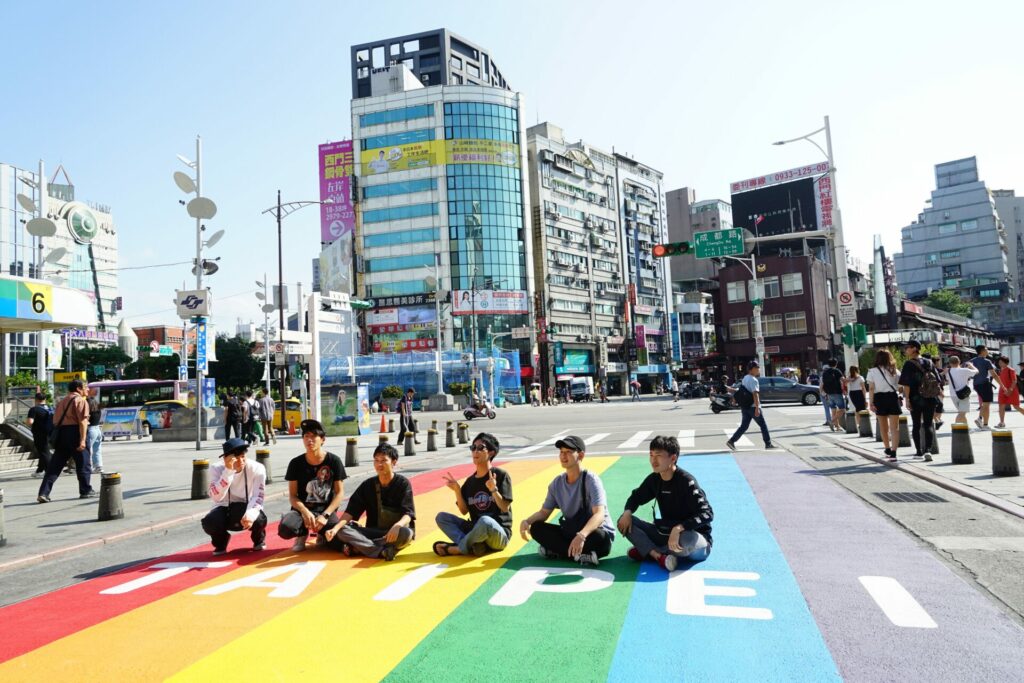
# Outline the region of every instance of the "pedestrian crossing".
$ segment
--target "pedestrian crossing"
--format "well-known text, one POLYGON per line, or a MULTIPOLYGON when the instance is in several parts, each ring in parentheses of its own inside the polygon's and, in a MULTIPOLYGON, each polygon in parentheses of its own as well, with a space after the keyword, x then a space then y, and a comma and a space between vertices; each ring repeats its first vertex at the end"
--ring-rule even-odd
MULTIPOLYGON (((644 430, 621 432, 601 432, 592 434, 578 433, 586 445, 589 453, 646 453, 650 442, 658 434, 675 434, 678 440, 681 452, 718 452, 726 450, 725 440, 732 436, 734 428, 722 429, 699 429, 662 430, 657 434, 652 430, 644 430)), ((527 447, 503 449, 500 455, 504 458, 555 453, 554 443, 573 430, 565 430, 561 432, 527 447)), ((753 451, 762 448, 746 436, 742 436, 735 443, 737 451, 753 451)))

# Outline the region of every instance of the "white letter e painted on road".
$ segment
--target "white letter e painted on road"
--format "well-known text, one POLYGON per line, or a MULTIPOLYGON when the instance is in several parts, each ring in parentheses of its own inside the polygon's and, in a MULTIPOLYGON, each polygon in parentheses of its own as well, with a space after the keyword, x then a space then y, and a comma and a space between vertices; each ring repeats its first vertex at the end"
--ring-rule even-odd
POLYGON ((706 596, 752 597, 757 596, 753 588, 733 586, 710 586, 705 584, 706 579, 742 581, 756 581, 760 578, 759 574, 751 572, 735 572, 688 570, 673 572, 669 579, 666 604, 666 610, 669 614, 760 620, 773 620, 772 610, 765 608, 746 607, 723 605, 708 605, 705 601, 706 596))

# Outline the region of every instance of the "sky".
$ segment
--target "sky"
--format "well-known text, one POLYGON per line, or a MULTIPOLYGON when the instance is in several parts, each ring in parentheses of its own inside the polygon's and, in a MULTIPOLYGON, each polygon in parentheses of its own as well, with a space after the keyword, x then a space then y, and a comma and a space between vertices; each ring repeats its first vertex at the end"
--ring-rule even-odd
MULTIPOLYGON (((218 331, 233 333, 236 320, 262 322, 255 282, 267 272, 277 282, 277 237, 274 219, 260 212, 274 205, 279 188, 284 202, 318 199, 317 144, 350 137, 350 45, 444 27, 488 49, 511 86, 526 96, 526 125, 548 120, 562 127, 567 138, 628 154, 664 173, 665 189, 695 187, 698 199, 728 198, 730 182, 821 160, 821 153, 807 142, 775 147, 769 143, 810 133, 830 117, 837 174, 836 189, 849 251, 869 261, 874 234, 881 234, 889 254, 899 250, 899 229, 917 218, 934 186, 934 164, 977 155, 980 175, 990 188, 1024 191, 1023 62, 1018 35, 1024 6, 1016 2, 803 2, 580 1, 454 2, 203 2, 180 0, 174 3, 104 2, 3 3, 5 103, 0 109, 0 161, 33 170, 42 158, 50 172, 62 163, 76 186, 77 197, 111 205, 120 243, 120 287, 130 325, 175 324, 174 289, 194 285, 195 225, 177 200, 186 198, 171 181, 174 171, 189 171, 175 156, 194 157, 196 135, 203 138, 203 190, 219 207, 207 228, 227 232, 206 257, 220 256, 220 271, 210 279, 218 331)), ((284 220, 284 281, 312 287, 311 260, 319 254, 319 211, 309 206, 284 220)))

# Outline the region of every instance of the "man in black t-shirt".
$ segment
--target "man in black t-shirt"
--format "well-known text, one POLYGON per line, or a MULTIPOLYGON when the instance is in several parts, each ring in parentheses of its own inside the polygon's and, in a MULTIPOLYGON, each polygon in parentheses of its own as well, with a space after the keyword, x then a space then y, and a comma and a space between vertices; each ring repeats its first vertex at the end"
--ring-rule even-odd
POLYGON ((511 506, 512 500, 512 485, 510 476, 504 470, 490 466, 500 447, 497 438, 488 433, 481 433, 473 439, 470 449, 476 470, 461 486, 449 472, 443 475, 446 485, 456 494, 456 504, 461 514, 470 516, 469 520, 447 512, 441 512, 435 517, 438 526, 454 543, 436 542, 433 547, 435 553, 442 556, 471 554, 481 556, 489 552, 503 550, 510 540, 512 524, 511 506))
POLYGON ((349 499, 346 509, 337 523, 326 531, 326 539, 332 546, 347 555, 355 554, 392 561, 398 551, 407 546, 415 536, 415 511, 411 481, 394 471, 399 456, 395 447, 387 443, 380 443, 373 453, 373 463, 377 476, 363 481, 349 499), (366 513, 366 526, 361 526, 356 522, 366 513))
POLYGON ((652 473, 632 492, 618 521, 618 528, 634 546, 627 555, 635 561, 651 559, 670 572, 676 569, 680 560, 692 563, 704 561, 710 553, 712 544, 711 527, 713 512, 704 492, 691 474, 677 467, 679 444, 674 436, 656 436, 649 446, 652 473), (655 499, 661 516, 651 523, 633 516, 638 508, 655 499))
POLYGON ((38 392, 35 396, 35 404, 27 413, 27 423, 32 432, 33 440, 37 455, 37 470, 31 475, 35 478, 42 478, 49 463, 50 453, 48 438, 52 425, 53 417, 51 408, 46 405, 46 399, 44 394, 38 392))
POLYGON ((821 379, 821 392, 830 410, 830 421, 829 426, 832 431, 842 431, 841 421, 844 417, 846 407, 843 386, 843 374, 837 367, 838 363, 836 359, 832 358, 827 361, 821 379))
POLYGON ((242 434, 242 407, 235 394, 230 392, 225 398, 223 402, 224 409, 225 435, 226 439, 235 438, 241 438, 242 434))
POLYGON ((910 340, 905 344, 904 351, 906 358, 898 382, 904 394, 905 404, 910 407, 912 424, 912 438, 915 448, 915 459, 933 460, 930 453, 935 436, 934 429, 934 415, 937 402, 935 397, 921 396, 921 387, 925 373, 936 373, 931 362, 920 357, 921 344, 916 340, 910 340))
POLYGON ((347 476, 343 463, 338 456, 323 449, 326 434, 320 422, 308 419, 301 422, 300 427, 306 452, 290 460, 285 477, 289 486, 289 501, 292 509, 282 517, 278 530, 279 536, 285 539, 295 539, 292 550, 298 553, 305 549, 309 533, 317 534, 317 545, 324 544, 322 531, 338 521, 335 511, 340 507, 344 497, 343 481, 347 476))

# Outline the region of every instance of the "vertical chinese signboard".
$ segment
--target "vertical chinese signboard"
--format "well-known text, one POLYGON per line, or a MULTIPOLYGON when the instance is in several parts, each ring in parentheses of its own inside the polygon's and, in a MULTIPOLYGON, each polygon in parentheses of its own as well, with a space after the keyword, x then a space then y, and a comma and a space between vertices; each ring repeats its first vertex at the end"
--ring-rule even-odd
POLYGON ((355 224, 355 216, 351 193, 351 181, 354 161, 352 140, 327 143, 319 146, 319 163, 320 197, 321 201, 331 200, 331 203, 321 204, 321 243, 328 244, 346 236, 350 240, 355 224))

